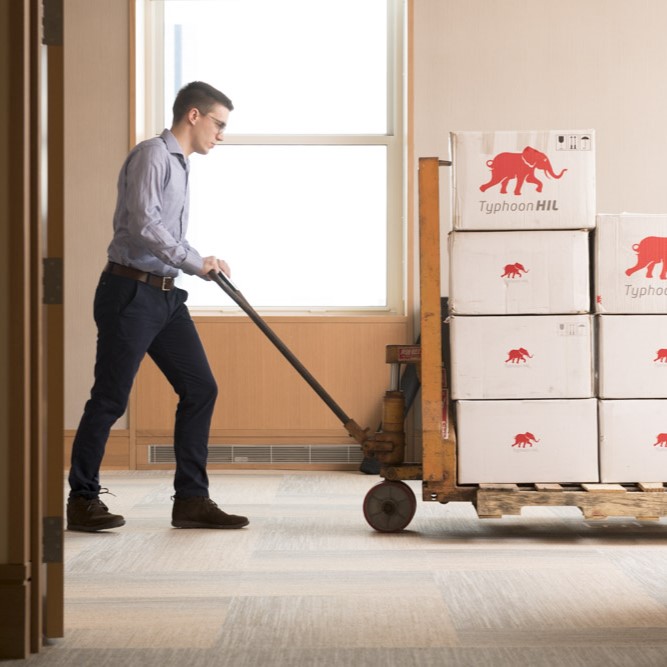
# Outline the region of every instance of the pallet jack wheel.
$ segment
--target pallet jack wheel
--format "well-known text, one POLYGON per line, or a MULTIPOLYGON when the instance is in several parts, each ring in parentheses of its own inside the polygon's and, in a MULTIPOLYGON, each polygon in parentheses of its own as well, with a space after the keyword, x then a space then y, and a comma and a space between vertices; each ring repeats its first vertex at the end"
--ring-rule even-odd
POLYGON ((366 495, 363 504, 364 516, 371 527, 380 532, 399 532, 406 528, 414 516, 416 509, 416 498, 411 488, 402 481, 389 481, 385 480, 371 488, 366 495))

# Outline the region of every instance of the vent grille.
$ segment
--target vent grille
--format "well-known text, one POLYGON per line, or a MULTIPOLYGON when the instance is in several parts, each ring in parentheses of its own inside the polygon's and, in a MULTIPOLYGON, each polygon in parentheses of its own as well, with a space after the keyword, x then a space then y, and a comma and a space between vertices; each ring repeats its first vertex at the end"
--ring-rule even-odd
MULTIPOLYGON (((277 464, 293 463, 304 464, 356 464, 362 462, 363 454, 359 446, 337 445, 328 446, 318 445, 291 446, 275 445, 258 445, 254 446, 242 445, 209 445, 208 464, 244 464, 248 463, 277 464)), ((175 457, 173 445, 155 444, 149 445, 148 458, 149 464, 168 464, 175 463, 175 457)))

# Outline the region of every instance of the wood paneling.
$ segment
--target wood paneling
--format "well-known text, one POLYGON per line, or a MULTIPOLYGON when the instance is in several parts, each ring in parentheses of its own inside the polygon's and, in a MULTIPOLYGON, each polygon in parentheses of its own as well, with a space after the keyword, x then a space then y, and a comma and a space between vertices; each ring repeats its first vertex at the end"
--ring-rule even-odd
MULTIPOLYGON (((196 317, 195 321, 219 386, 219 395, 212 423, 210 444, 279 445, 302 444, 355 444, 346 430, 325 404, 251 321, 241 316, 196 317)), ((381 421, 381 401, 389 382, 389 368, 385 362, 385 345, 408 342, 408 323, 405 317, 267 317, 267 322, 326 390, 357 423, 374 431, 381 421)), ((172 444, 174 419, 177 399, 171 387, 151 360, 146 357, 139 371, 130 404, 129 429, 115 429, 111 431, 102 465, 103 470, 118 470, 172 468, 170 464, 148 464, 147 447, 151 444, 172 444)), ((65 460, 68 467, 75 430, 66 430, 65 435, 65 460)), ((328 469, 354 469, 356 464, 323 464, 294 467, 328 469)), ((233 468, 284 467, 277 464, 233 464, 233 468)), ((222 464, 210 464, 211 469, 230 467, 222 464)))
MULTIPOLYGON (((196 317, 196 323, 219 386, 219 396, 213 419, 211 435, 221 443, 227 435, 235 439, 246 434, 271 439, 273 433, 283 441, 305 434, 309 437, 340 435, 340 442, 349 442, 349 437, 337 418, 251 321, 243 317, 196 317)), ((380 421, 382 396, 388 385, 389 369, 384 360, 386 345, 407 342, 407 319, 402 317, 350 318, 315 317, 267 317, 267 322, 306 367, 350 416, 360 424, 375 429, 380 421)), ((137 436, 171 432, 176 402, 172 389, 152 362, 147 359, 141 367, 135 386, 137 406, 135 424, 137 436)))
MULTIPOLYGON (((129 431, 124 429, 120 430, 112 430, 108 440, 102 465, 102 469, 111 470, 126 470, 132 468, 130 456, 130 440, 129 431)), ((65 436, 65 462, 67 467, 69 467, 71 457, 72 443, 75 435, 75 431, 66 431, 65 436)))
MULTIPOLYGON (((346 430, 325 404, 251 321, 241 316, 196 317, 195 321, 219 386, 219 395, 212 423, 210 444, 280 445, 299 444, 355 444, 346 430)), ((389 382, 389 368, 385 362, 385 345, 408 342, 408 323, 405 317, 267 317, 267 322, 326 390, 357 423, 374 431, 380 423, 382 398, 389 382)), ((147 447, 151 444, 171 444, 177 399, 171 387, 151 360, 146 357, 136 379, 130 409, 129 429, 112 429, 101 468, 107 470, 171 468, 169 464, 147 464, 147 447)), ((67 430, 65 436, 65 459, 68 466, 75 430, 67 430)), ((272 464, 233 464, 233 468, 286 467, 272 464)), ((319 469, 345 469, 358 467, 351 464, 322 464, 319 469)), ((210 464, 211 470, 229 466, 210 464)))

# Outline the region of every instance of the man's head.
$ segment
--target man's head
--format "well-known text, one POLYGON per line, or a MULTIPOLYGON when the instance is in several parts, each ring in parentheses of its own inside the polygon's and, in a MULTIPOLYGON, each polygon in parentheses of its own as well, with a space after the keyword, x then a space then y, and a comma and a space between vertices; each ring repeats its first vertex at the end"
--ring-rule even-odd
POLYGON ((231 100, 223 93, 206 83, 195 81, 184 86, 178 93, 173 106, 173 118, 172 131, 181 145, 186 155, 193 153, 207 154, 218 141, 222 141, 224 131, 226 127, 229 115, 233 108, 231 100))
POLYGON ((188 84, 179 90, 173 105, 173 125, 182 120, 192 108, 196 108, 203 114, 207 114, 215 104, 221 105, 230 111, 234 108, 230 99, 220 91, 205 82, 196 81, 188 84))

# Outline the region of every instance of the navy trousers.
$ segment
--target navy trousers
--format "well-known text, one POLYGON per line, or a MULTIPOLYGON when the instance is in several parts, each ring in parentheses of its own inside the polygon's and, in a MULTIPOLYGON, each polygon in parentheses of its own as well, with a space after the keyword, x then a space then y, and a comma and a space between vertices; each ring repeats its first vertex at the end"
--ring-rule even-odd
POLYGON ((176 497, 208 496, 208 478, 206 470, 210 424, 217 395, 217 386, 196 329, 185 304, 187 292, 178 288, 168 291, 129 278, 103 272, 95 293, 94 314, 98 332, 94 384, 74 440, 69 478, 70 496, 96 497, 100 491, 99 471, 111 427, 125 411, 133 382, 143 358, 147 352, 175 390, 179 398, 175 419, 174 438, 176 469, 174 484, 176 497))

